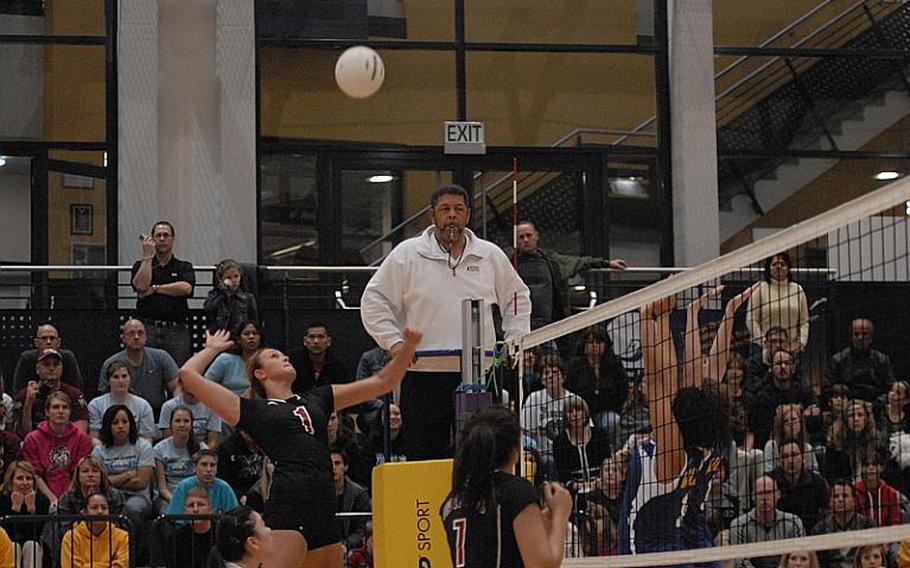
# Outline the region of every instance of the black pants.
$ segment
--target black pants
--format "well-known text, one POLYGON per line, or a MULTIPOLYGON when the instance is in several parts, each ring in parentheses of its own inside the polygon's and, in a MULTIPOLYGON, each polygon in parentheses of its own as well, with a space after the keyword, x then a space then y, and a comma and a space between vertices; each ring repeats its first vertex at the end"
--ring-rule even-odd
POLYGON ((409 460, 444 459, 454 457, 452 434, 455 420, 454 403, 455 390, 461 383, 461 373, 423 372, 415 372, 411 371, 406 374, 401 386, 402 433, 407 441, 407 455, 409 460))

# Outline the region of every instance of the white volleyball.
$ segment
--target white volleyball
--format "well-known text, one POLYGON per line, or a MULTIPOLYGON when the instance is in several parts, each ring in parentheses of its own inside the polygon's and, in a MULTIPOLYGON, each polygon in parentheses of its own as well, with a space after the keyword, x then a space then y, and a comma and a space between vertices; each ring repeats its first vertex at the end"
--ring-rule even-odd
POLYGON ((348 49, 343 52, 336 63, 335 72, 336 81, 340 89, 347 95, 353 98, 360 99, 369 97, 376 93, 383 83, 385 72, 384 64, 378 53, 369 47, 361 46, 356 46, 348 49))

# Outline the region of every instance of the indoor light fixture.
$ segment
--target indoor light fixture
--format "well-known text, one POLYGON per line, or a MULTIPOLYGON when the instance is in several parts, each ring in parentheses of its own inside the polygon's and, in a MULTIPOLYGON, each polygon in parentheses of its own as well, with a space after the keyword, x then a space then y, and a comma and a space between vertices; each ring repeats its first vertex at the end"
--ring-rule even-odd
POLYGON ((883 181, 888 181, 896 179, 902 176, 898 171, 881 171, 876 174, 872 177, 876 180, 883 181))
POLYGON ((368 177, 367 181, 371 183, 387 183, 395 179, 395 176, 391 176, 388 174, 376 174, 378 175, 368 177))
POLYGON ((7 161, 6 157, 4 156, 0 156, 0 167, 2 167, 6 165, 7 161))

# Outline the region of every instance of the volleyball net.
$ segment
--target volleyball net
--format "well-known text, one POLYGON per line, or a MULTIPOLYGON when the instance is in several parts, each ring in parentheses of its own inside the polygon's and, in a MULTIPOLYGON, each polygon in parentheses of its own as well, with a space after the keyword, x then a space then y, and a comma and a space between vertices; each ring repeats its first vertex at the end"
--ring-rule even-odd
POLYGON ((661 566, 713 561, 742 566, 777 566, 782 553, 818 551, 822 566, 849 566, 860 547, 879 544, 895 564, 901 541, 910 539, 908 496, 910 492, 910 396, 907 385, 910 357, 904 344, 910 335, 910 230, 907 223, 910 181, 901 180, 711 261, 527 334, 509 347, 518 361, 516 391, 527 456, 525 473, 536 482, 556 478, 572 489, 573 506, 565 566, 661 566))

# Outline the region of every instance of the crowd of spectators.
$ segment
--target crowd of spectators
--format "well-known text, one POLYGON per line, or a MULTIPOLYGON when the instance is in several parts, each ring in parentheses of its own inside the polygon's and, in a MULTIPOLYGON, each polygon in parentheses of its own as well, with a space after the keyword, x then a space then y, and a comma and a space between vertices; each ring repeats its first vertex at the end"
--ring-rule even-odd
MULTIPOLYGON (((270 463, 244 430, 230 428, 176 383, 178 367, 186 357, 184 306, 195 285, 191 264, 173 258, 174 228, 159 222, 143 244, 143 257, 133 269, 133 286, 141 298, 135 315, 124 322, 121 332, 122 349, 106 358, 97 381, 99 396, 87 400, 78 354, 63 348, 59 331, 51 322, 36 326, 33 348, 21 353, 12 378, 14 394, 0 404, 0 476, 0 514, 123 514, 129 521, 129 535, 104 521, 7 523, 5 528, 17 558, 30 566, 79 565, 78 559, 95 553, 175 566, 203 566, 214 536, 211 516, 244 504, 259 511, 268 498, 270 463), (155 522, 156 515, 200 515, 190 522, 155 522), (107 541, 106 550, 92 550, 99 539, 107 541)), ((874 322, 859 316, 850 323, 851 343, 831 354, 820 388, 807 380, 809 328, 805 291, 789 277, 790 258, 777 254, 767 262, 767 276, 752 296, 744 326, 753 336, 723 357, 720 375, 709 377, 727 396, 734 438, 705 502, 705 516, 716 544, 738 544, 907 522, 910 511, 910 386, 894 376, 890 357, 873 347, 874 322)), ((574 345, 547 345, 525 353, 525 376, 511 387, 511 404, 517 406, 534 479, 555 478, 570 486, 575 498, 570 556, 615 554, 629 443, 650 433, 648 407, 639 372, 618 356, 604 325, 579 334, 574 345)), ((328 428, 338 512, 369 512, 372 468, 386 461, 404 461, 423 454, 409 438, 395 393, 387 404, 377 401, 331 417, 328 428)), ((245 362, 265 343, 255 297, 243 289, 243 267, 229 258, 218 264, 214 288, 205 301, 209 329, 230 329, 235 351, 219 355, 204 374, 241 396, 253 396, 245 362)), ((370 376, 389 359, 379 347, 366 351, 356 365, 339 357, 332 347, 335 338, 327 323, 312 321, 289 358, 297 372, 294 392, 370 376)), ((372 566, 372 523, 344 518, 338 521, 351 566, 372 566)), ((857 549, 820 553, 821 566, 853 567, 857 549)), ((759 568, 785 562, 777 557, 742 559, 736 566, 759 568)), ((525 272, 548 281, 546 298, 554 299, 552 277, 561 273, 525 267, 525 272)), ((882 549, 884 560, 906 567, 900 544, 882 549)), ((718 326, 704 323, 698 333, 707 351, 718 326)), ((550 304, 536 313, 549 322, 559 310, 550 304)), ((626 267, 623 261, 594 260, 585 265, 626 267)))

